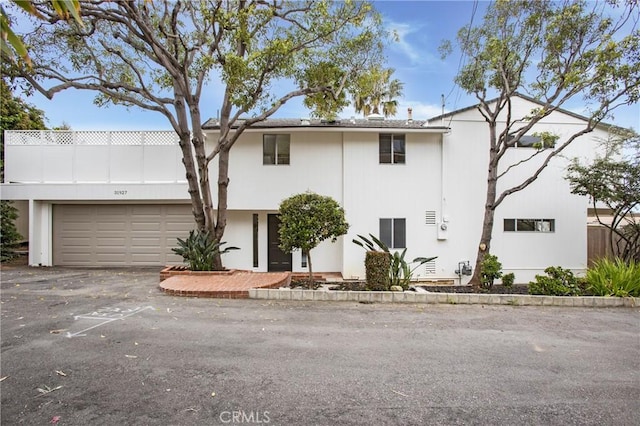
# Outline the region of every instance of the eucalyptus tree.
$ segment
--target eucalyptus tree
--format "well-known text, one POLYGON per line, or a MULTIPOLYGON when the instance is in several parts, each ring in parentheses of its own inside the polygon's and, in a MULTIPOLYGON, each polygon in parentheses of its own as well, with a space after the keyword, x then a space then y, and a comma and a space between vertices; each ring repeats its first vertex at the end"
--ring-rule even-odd
POLYGON ((479 286, 482 261, 490 251, 495 209, 509 196, 525 189, 537 179, 553 158, 557 156, 579 137, 593 131, 604 119, 611 120, 617 107, 637 103, 640 96, 640 33, 637 27, 640 6, 635 2, 620 4, 613 2, 562 1, 558 2, 497 0, 488 7, 483 22, 477 26, 468 25, 460 29, 457 38, 460 49, 467 59, 454 80, 464 91, 475 96, 479 103, 477 108, 487 124, 489 159, 487 178, 487 189, 482 230, 478 247, 476 265, 471 284, 479 286), (517 164, 501 167, 501 162, 508 149, 514 146, 539 122, 572 100, 581 100, 587 109, 585 126, 561 140, 551 133, 541 134, 540 148, 528 160, 535 158, 538 164, 528 176, 498 192, 498 182, 512 171, 531 162, 526 159, 517 164), (512 109, 512 99, 519 92, 526 93, 542 104, 524 117, 517 116, 512 109), (615 17, 606 15, 609 10, 615 17))
MULTIPOLYGON (((158 0, 105 1, 92 0, 81 3, 83 26, 64 22, 45 0, 33 2, 38 12, 47 19, 48 24, 39 24, 34 32, 25 36, 33 62, 31 67, 21 65, 7 71, 26 80, 34 89, 50 98, 59 92, 71 88, 97 92, 95 102, 99 105, 119 105, 155 111, 164 116, 178 135, 194 218, 199 230, 208 232, 216 242, 220 242, 227 223, 229 152, 243 132, 252 125, 269 117, 288 101, 299 96, 316 115, 331 116, 347 104, 345 92, 361 73, 382 61, 382 29, 380 17, 369 3, 360 1, 329 2, 306 0, 301 1, 223 0, 182 1, 158 0), (202 96, 210 96, 204 84, 210 79, 219 79, 222 89, 219 113, 219 134, 210 149, 206 149, 200 107, 202 96), (213 159, 218 160, 217 201, 215 209, 208 168, 213 159)), ((219 256, 215 268, 223 268, 219 256)))
POLYGON ((391 78, 395 70, 390 68, 384 69, 374 68, 363 74, 360 78, 356 87, 353 91, 353 96, 355 111, 359 113, 362 112, 365 117, 371 114, 381 114, 386 117, 393 116, 397 113, 398 98, 402 96, 403 92, 403 84, 400 80, 391 78))

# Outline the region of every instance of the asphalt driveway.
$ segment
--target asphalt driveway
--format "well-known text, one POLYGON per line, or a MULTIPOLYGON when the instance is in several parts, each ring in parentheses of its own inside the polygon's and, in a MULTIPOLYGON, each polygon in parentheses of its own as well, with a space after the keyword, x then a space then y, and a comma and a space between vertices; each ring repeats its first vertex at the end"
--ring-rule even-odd
POLYGON ((1 423, 37 425, 203 425, 228 424, 319 425, 532 424, 637 425, 640 395, 640 310, 636 308, 575 308, 460 305, 408 305, 178 298, 161 293, 158 288, 158 269, 105 270, 15 267, 1 270, 1 423))

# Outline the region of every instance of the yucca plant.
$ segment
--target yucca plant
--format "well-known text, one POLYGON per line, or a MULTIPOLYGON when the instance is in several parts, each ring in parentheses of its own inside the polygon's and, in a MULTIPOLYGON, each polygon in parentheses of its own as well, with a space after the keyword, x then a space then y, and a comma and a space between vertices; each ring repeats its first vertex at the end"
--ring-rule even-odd
POLYGON ((640 297, 640 264, 633 262, 625 263, 622 259, 618 258, 611 260, 607 258, 603 258, 596 261, 592 267, 587 270, 586 277, 588 291, 597 296, 636 297, 640 297))
POLYGON ((231 246, 221 249, 226 242, 216 242, 211 239, 208 232, 195 231, 191 230, 188 238, 184 240, 177 238, 179 248, 172 248, 173 252, 183 257, 184 262, 188 265, 190 270, 195 271, 210 271, 214 270, 214 260, 216 253, 225 254, 233 250, 237 250, 240 248, 231 246))

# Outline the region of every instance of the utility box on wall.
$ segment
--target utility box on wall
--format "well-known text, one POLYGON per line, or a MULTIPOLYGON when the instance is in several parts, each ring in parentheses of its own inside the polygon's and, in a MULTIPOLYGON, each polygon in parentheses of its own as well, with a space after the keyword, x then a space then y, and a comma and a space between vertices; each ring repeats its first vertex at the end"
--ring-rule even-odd
POLYGON ((448 222, 443 220, 437 226, 437 239, 440 240, 446 240, 448 237, 449 224, 448 222))

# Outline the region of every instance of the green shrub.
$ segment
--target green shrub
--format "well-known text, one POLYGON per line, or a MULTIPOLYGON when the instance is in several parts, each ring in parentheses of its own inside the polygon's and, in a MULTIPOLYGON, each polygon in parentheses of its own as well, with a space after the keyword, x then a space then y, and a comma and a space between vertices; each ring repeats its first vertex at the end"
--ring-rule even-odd
POLYGON ((389 274, 391 259, 387 252, 371 251, 366 252, 365 262, 367 289, 369 290, 378 291, 388 291, 390 286, 390 278, 389 274))
POLYGON ((640 297, 640 264, 633 262, 633 261, 628 264, 617 257, 614 261, 604 258, 595 262, 593 266, 587 270, 586 277, 587 288, 590 293, 597 296, 640 297))
POLYGON ((492 288, 494 281, 502 277, 502 264, 498 260, 497 256, 489 254, 487 254, 483 260, 481 264, 480 278, 483 287, 488 289, 492 288))
POLYGON ((183 257, 184 260, 192 271, 210 271, 214 270, 214 260, 216 253, 224 254, 232 250, 238 250, 238 247, 232 247, 220 248, 227 242, 216 242, 211 239, 208 232, 195 231, 191 230, 187 240, 177 239, 179 248, 172 248, 173 252, 183 257))
POLYGON ((389 277, 390 285, 394 285, 401 286, 404 290, 408 289, 415 270, 422 265, 438 257, 418 257, 409 262, 405 259, 407 249, 406 248, 401 252, 398 251, 391 253, 389 248, 380 240, 371 234, 369 239, 361 235, 357 235, 360 240, 354 238, 352 242, 362 247, 368 251, 386 253, 390 260, 390 265, 388 273, 389 277), (412 268, 410 265, 415 264, 412 268))
POLYGON ((17 209, 11 201, 2 200, 4 201, 0 201, 0 261, 6 261, 16 257, 15 250, 22 237, 17 230, 15 225, 15 221, 18 217, 17 209))
POLYGON ((559 267, 549 267, 545 269, 546 276, 540 275, 535 275, 536 281, 529 283, 529 293, 533 295, 569 296, 578 296, 582 294, 582 290, 580 285, 580 281, 571 271, 558 266, 559 267))
POLYGON ((505 287, 510 288, 512 287, 514 283, 515 277, 514 273, 509 273, 502 276, 502 285, 505 287))

